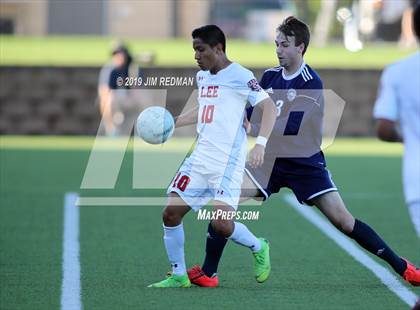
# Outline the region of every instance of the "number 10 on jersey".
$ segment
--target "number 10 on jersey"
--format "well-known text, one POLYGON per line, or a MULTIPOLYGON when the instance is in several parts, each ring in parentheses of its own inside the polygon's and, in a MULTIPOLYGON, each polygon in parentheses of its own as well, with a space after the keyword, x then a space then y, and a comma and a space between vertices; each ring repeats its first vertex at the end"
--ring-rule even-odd
POLYGON ((203 108, 201 118, 201 122, 204 123, 211 123, 213 120, 214 110, 215 106, 213 105, 205 105, 203 108))

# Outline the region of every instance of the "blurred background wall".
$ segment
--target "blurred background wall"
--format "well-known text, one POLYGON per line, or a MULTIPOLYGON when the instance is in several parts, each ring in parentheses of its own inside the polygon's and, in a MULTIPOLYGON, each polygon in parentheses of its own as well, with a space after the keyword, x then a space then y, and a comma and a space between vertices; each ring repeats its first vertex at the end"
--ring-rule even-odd
MULTIPOLYGON (((0 134, 96 134, 100 121, 99 108, 97 100, 97 82, 100 68, 96 67, 23 67, 5 66, 0 69, 0 120, 0 134)), ((347 102, 337 135, 354 136, 374 135, 374 124, 371 116, 381 70, 321 69, 317 71, 323 79, 325 89, 333 90, 347 102)), ((175 113, 180 113, 194 88, 195 87, 168 87, 168 108, 175 113)), ((144 76, 152 76, 163 77, 172 76, 195 77, 197 68, 143 68, 144 76)), ((262 75, 264 69, 258 68, 250 68, 258 78, 262 75)))

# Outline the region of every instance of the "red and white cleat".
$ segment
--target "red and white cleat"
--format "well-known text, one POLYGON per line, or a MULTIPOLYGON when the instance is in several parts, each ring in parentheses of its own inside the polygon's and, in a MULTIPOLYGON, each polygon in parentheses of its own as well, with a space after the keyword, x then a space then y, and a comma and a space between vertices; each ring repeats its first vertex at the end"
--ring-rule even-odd
POLYGON ((403 257, 402 259, 406 261, 407 265, 407 267, 403 274, 403 278, 412 285, 415 286, 420 286, 420 269, 405 259, 403 257))
POLYGON ((191 282, 192 283, 199 286, 204 287, 217 287, 218 285, 218 279, 217 275, 216 275, 212 277, 208 277, 203 271, 200 266, 197 265, 187 270, 188 276, 191 282))

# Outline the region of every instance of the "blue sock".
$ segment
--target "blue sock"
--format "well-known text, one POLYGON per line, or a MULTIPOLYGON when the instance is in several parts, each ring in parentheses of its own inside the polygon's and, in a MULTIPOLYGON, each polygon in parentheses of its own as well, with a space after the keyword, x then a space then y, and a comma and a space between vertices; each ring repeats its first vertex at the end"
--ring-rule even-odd
POLYGON ((212 226, 210 222, 208 226, 208 231, 206 243, 206 254, 202 269, 205 274, 210 277, 217 272, 218 266, 220 260, 225 246, 228 240, 224 237, 217 234, 212 226))
POLYGON ((367 250, 373 254, 384 260, 393 268, 395 272, 402 276, 407 267, 406 262, 393 252, 393 251, 370 226, 356 219, 354 227, 352 232, 348 236, 355 240, 360 245, 367 250))

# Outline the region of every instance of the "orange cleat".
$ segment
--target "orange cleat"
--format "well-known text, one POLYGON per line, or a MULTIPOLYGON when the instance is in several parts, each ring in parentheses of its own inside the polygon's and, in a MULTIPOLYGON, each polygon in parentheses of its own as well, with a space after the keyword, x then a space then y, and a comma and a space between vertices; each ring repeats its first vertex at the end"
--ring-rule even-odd
POLYGON ((217 287, 218 285, 218 278, 216 275, 212 277, 208 277, 203 271, 200 266, 197 265, 187 270, 188 276, 191 282, 192 283, 198 286, 205 287, 217 287))
POLYGON ((403 276, 404 280, 405 280, 414 286, 420 286, 420 269, 419 269, 414 265, 408 261, 403 258, 402 259, 407 263, 407 267, 403 274, 403 276))

